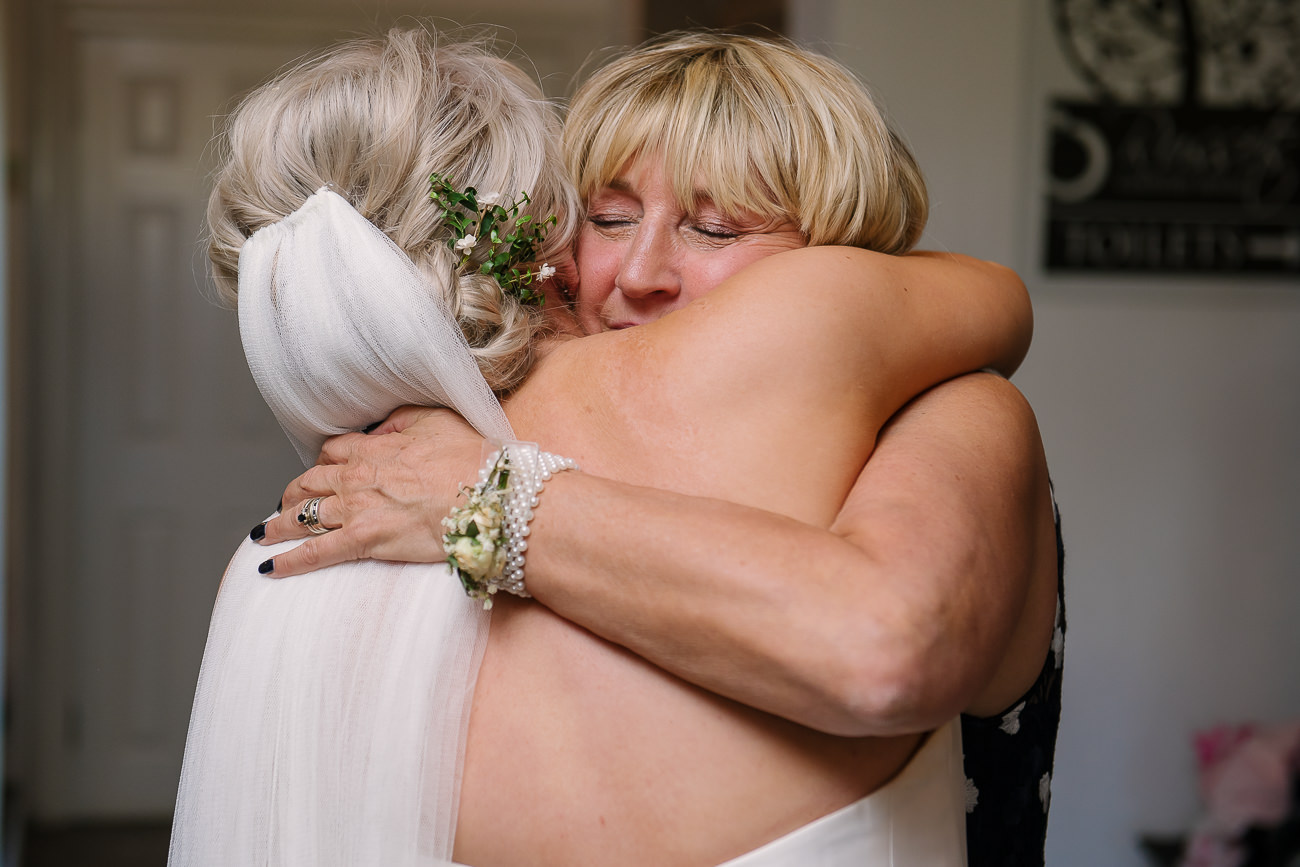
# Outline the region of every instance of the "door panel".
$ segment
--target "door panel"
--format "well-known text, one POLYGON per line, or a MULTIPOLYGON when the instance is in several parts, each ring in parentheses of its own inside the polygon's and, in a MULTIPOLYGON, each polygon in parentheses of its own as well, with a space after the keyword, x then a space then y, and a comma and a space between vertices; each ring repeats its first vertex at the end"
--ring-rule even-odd
POLYGON ((234 314, 211 303, 201 239, 214 120, 239 88, 250 85, 308 47, 303 44, 246 46, 105 38, 86 40, 81 49, 82 88, 80 245, 73 288, 76 446, 73 501, 94 507, 79 509, 70 593, 75 644, 63 741, 70 770, 62 808, 73 815, 166 815, 174 799, 190 705, 213 598, 226 561, 244 532, 268 513, 283 484, 301 469, 296 457, 260 397, 244 365, 234 314))

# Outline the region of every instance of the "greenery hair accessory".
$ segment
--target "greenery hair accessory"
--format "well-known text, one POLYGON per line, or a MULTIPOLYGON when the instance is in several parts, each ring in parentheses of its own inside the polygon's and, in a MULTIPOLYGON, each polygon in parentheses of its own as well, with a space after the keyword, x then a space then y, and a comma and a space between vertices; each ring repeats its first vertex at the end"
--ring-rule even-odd
POLYGON ((544 295, 533 287, 554 275, 556 269, 545 262, 536 271, 530 266, 521 271, 518 265, 535 262, 537 249, 549 228, 557 222, 555 214, 539 221, 531 215, 519 215, 520 208, 532 201, 526 192, 521 191, 519 199, 503 203, 499 193, 479 194, 472 186, 461 192, 453 188, 443 176, 435 173, 430 176, 431 200, 442 209, 442 219, 453 230, 454 238, 447 243, 461 258, 458 266, 465 267, 475 251, 486 247, 487 252, 477 270, 493 277, 507 294, 515 295, 525 304, 540 306, 544 303, 544 295))

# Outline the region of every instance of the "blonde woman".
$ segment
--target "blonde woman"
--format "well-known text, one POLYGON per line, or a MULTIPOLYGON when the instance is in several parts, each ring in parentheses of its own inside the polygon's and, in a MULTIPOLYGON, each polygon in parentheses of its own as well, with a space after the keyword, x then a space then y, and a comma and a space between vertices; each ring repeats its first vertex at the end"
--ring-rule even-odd
MULTIPOLYGON (((229 286, 237 278, 242 333, 254 376, 300 452, 309 456, 329 432, 362 428, 404 402, 450 406, 486 435, 541 442, 556 478, 583 475, 722 499, 812 527, 828 527, 851 490, 881 425, 913 394, 962 370, 1015 363, 1025 348, 1024 290, 1003 271, 966 260, 909 261, 841 248, 803 249, 765 259, 714 289, 707 302, 642 327, 575 340, 563 304, 566 229, 575 220, 539 96, 517 73, 477 49, 441 44, 421 30, 345 45, 290 71, 252 95, 232 119, 211 208, 214 271, 229 286), (531 197, 521 215, 559 220, 532 261, 480 268, 486 253, 427 194, 435 173, 459 190, 531 197), (502 289, 518 270, 547 273, 548 306, 539 314, 502 289)), ((680 864, 907 863, 962 864, 960 739, 953 720, 883 737, 847 737, 782 719, 699 688, 525 599, 497 593, 490 617, 462 592, 449 567, 350 563, 294 583, 263 578, 310 547, 273 539, 273 529, 329 530, 328 499, 299 503, 262 531, 270 550, 249 542, 235 555, 217 601, 192 721, 173 840, 173 863, 386 864, 680 864)), ((536 489, 536 527, 550 504, 536 489)), ((442 536, 441 514, 425 530, 442 536)))
MULTIPOLYGON (((530 593, 551 610, 697 685, 817 731, 856 736, 888 736, 928 730, 963 712, 972 864, 1042 863, 1060 692, 1063 629, 1060 549, 1042 449, 1031 411, 1009 383, 983 374, 949 382, 917 399, 888 424, 836 516, 799 524, 779 508, 745 509, 726 488, 702 499, 674 478, 651 474, 622 485, 591 468, 555 479, 532 529, 527 567, 530 593)), ((786 44, 708 34, 676 34, 632 51, 598 73, 578 92, 566 126, 565 152, 590 212, 579 237, 579 317, 587 330, 627 329, 684 308, 696 319, 706 314, 691 305, 745 265, 783 248, 835 243, 900 253, 916 242, 927 206, 918 171, 859 82, 832 61, 786 44)), ((480 441, 449 414, 404 413, 382 431, 401 430, 400 436, 342 437, 327 447, 322 464, 287 488, 286 504, 321 495, 328 526, 343 528, 273 562, 277 576, 359 556, 420 561, 442 559, 436 526, 477 457, 480 441)), ((590 397, 589 412, 646 449, 685 448, 682 417, 644 418, 644 402, 668 388, 658 371, 638 368, 646 379, 624 376, 617 389, 590 397)), ((879 291, 917 290, 955 262, 876 259, 868 271, 879 291)), ((792 278, 772 304, 784 311, 818 304, 819 271, 811 266, 792 278)), ((770 352, 791 365, 822 335, 791 330, 773 337, 770 352)), ((859 348, 883 336, 902 336, 879 318, 861 327, 859 348)), ((294 538, 301 530, 282 519, 257 530, 271 539, 294 538)), ((798 478, 806 464, 804 457, 770 466, 764 472, 798 478)), ((967 277, 949 272, 958 297, 967 277)), ((981 310, 979 295, 953 302, 981 310)))

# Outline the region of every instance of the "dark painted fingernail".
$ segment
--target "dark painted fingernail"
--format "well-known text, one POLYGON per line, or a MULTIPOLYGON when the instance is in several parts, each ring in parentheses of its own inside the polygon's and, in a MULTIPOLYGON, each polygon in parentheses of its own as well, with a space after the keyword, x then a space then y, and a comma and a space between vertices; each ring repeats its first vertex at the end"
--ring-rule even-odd
POLYGON ((271 573, 274 568, 274 564, 273 559, 268 559, 261 563, 258 568, 259 573, 265 575, 271 573))
POLYGON ((266 536, 266 524, 264 522, 258 524, 250 531, 249 536, 250 540, 255 541, 260 541, 266 536))

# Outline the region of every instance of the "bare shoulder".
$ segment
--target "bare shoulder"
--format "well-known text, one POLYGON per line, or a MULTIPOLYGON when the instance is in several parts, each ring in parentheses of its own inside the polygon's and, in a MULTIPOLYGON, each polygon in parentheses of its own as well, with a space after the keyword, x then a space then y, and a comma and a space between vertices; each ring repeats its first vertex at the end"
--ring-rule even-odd
POLYGON ((686 401, 692 396, 707 404, 741 394, 761 382, 763 395, 775 398, 782 393, 782 384, 815 381, 836 389, 863 370, 872 347, 847 319, 843 304, 862 291, 868 267, 886 268, 890 257, 858 249, 825 247, 800 249, 770 256, 745 268, 706 296, 655 322, 632 329, 598 335, 568 343, 557 352, 558 368, 580 376, 592 386, 643 395, 661 385, 671 389, 676 400, 686 401))
POLYGON ((712 321, 742 322, 750 329, 787 330, 810 326, 820 329, 834 329, 870 290, 906 290, 896 278, 900 270, 906 271, 903 259, 856 248, 822 246, 786 251, 755 262, 722 283, 716 290, 665 320, 665 331, 705 327, 712 321))
MULTIPOLYGON (((954 254, 924 253, 896 256, 850 247, 823 246, 802 248, 769 256, 742 269, 706 296, 656 322, 604 338, 599 344, 583 340, 580 353, 621 370, 689 384, 696 377, 741 388, 756 381, 806 383, 817 376, 837 390, 864 383, 863 372, 894 373, 913 367, 907 358, 927 350, 911 339, 921 322, 938 323, 961 314, 948 303, 954 289, 984 297, 977 288, 997 283, 1019 287, 1004 294, 1017 300, 1024 288, 1014 273, 994 264, 954 254)), ((942 349, 942 324, 924 328, 936 350, 942 349)))
POLYGON ((1033 314, 1023 285, 1013 272, 995 264, 955 254, 939 253, 892 256, 855 248, 827 246, 783 252, 753 263, 704 297, 645 329, 662 351, 655 366, 678 365, 684 373, 704 368, 737 376, 742 386, 759 378, 797 386, 822 377, 832 389, 867 387, 874 389, 880 423, 910 397, 943 378, 990 363, 1012 371, 1028 346, 1033 314), (1012 351, 993 350, 1004 331, 1012 351))
POLYGON ((784 382, 808 382, 810 377, 821 377, 838 389, 870 367, 878 346, 864 337, 863 314, 869 289, 890 284, 884 275, 893 265, 889 256, 852 248, 824 247, 790 251, 770 256, 743 269, 706 296, 642 329, 640 349, 656 371, 688 381, 701 374, 714 383, 741 389, 763 381, 769 390, 784 382))

